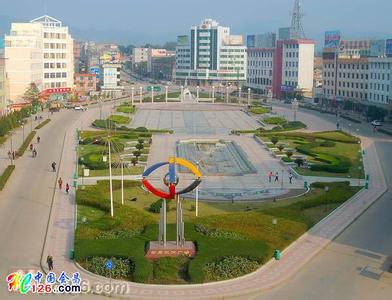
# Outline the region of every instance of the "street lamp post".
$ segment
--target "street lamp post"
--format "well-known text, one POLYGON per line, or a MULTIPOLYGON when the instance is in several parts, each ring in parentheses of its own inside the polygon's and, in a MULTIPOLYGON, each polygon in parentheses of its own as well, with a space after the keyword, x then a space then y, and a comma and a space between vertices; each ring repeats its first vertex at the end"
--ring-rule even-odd
POLYGON ((329 210, 328 209, 328 198, 329 186, 325 186, 325 189, 324 187, 326 194, 326 202, 325 211, 329 210))
POLYGON ((165 102, 168 103, 168 87, 166 84, 165 89, 165 102))
MULTIPOLYGON (((196 212, 195 210, 196 216, 197 218, 198 216, 198 208, 199 192, 199 188, 197 185, 196 189, 195 193, 196 193, 195 198, 196 212)), ((199 169, 199 161, 196 162, 197 170, 199 169)))
POLYGON ((284 181, 283 183, 284 179, 283 181, 284 170, 282 168, 281 176, 282 174, 281 185, 281 189, 283 189, 283 187, 284 181))
POLYGON ((133 107, 134 104, 134 87, 132 87, 131 90, 131 101, 133 107))
POLYGON ((248 88, 248 107, 250 107, 250 102, 251 94, 251 90, 252 89, 248 88))
POLYGON ((228 92, 229 87, 227 85, 226 88, 226 103, 229 103, 229 90, 228 92))
POLYGON ((295 98, 292 103, 293 117, 294 121, 298 120, 297 119, 297 112, 299 105, 299 103, 297 99, 295 98))
POLYGON ((196 100, 198 104, 199 102, 199 98, 200 88, 198 85, 196 88, 196 100))
POLYGON ((215 86, 212 86, 212 103, 214 103, 215 93, 215 86))
POLYGON ((140 86, 139 91, 139 99, 140 105, 142 102, 142 96, 143 88, 144 87, 140 86))

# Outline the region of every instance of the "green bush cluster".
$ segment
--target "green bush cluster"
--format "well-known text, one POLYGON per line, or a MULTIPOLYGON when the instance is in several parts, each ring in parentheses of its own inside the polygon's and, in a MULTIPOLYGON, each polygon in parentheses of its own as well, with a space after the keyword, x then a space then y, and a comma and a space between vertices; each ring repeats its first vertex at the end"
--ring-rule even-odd
POLYGON ((102 276, 109 277, 116 279, 131 279, 135 268, 135 264, 129 259, 110 257, 114 267, 110 270, 107 269, 105 265, 108 259, 107 257, 103 257, 95 256, 96 257, 89 258, 84 261, 83 264, 84 267, 91 272, 102 276))
POLYGON ((0 191, 3 190, 8 180, 15 168, 15 165, 8 165, 1 176, 0 177, 0 191))
POLYGON ((234 278, 239 277, 252 272, 256 270, 259 266, 258 262, 244 257, 234 256, 230 256, 222 259, 221 260, 208 263, 204 268, 204 272, 206 273, 206 279, 210 281, 214 281, 225 280, 234 278))
MULTIPOLYGON (((149 211, 153 213, 160 213, 160 209, 163 201, 165 201, 166 200, 160 199, 156 201, 151 204, 149 208, 149 211)), ((169 209, 170 201, 166 201, 166 208, 168 212, 169 209)))
POLYGON ((36 130, 40 129, 46 125, 52 120, 50 119, 46 119, 46 120, 38 124, 35 128, 36 130))
POLYGON ((126 239, 131 238, 141 233, 141 229, 127 230, 120 229, 116 229, 114 230, 101 232, 96 238, 97 239, 106 239, 110 240, 115 239, 126 239))
POLYGON ((281 117, 267 117, 269 118, 264 118, 263 121, 264 123, 272 125, 281 125, 287 122, 285 118, 281 117))
POLYGON ((16 153, 17 156, 22 156, 28 147, 31 143, 36 133, 36 131, 31 131, 23 143, 19 148, 16 153))
POLYGON ((114 121, 108 120, 104 120, 96 119, 92 124, 92 126, 97 128, 106 129, 112 128, 112 129, 116 128, 116 123, 114 121))

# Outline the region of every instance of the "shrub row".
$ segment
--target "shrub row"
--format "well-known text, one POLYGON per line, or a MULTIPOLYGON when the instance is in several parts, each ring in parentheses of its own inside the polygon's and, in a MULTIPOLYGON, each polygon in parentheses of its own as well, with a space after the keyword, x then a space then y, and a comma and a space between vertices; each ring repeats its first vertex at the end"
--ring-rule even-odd
POLYGON ((22 156, 28 147, 31 143, 36 133, 36 131, 32 131, 26 138, 22 145, 19 148, 16 153, 18 157, 19 156, 22 156))
POLYGON ((46 119, 46 120, 38 124, 35 128, 36 130, 40 129, 50 122, 52 120, 50 119, 46 119))
POLYGON ((8 180, 15 168, 15 165, 8 165, 1 176, 0 177, 0 191, 3 190, 8 180))
POLYGON ((32 108, 30 105, 29 107, 25 107, 18 111, 13 112, 9 114, 6 116, 0 118, 0 137, 4 136, 10 132, 13 129, 19 126, 20 126, 20 122, 21 122, 32 113, 32 108))

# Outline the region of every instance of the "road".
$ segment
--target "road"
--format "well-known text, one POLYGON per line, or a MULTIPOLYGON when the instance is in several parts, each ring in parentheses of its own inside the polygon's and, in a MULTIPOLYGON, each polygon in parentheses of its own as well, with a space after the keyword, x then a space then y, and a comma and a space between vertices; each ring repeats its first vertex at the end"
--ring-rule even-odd
MULTIPOLYGON (((375 143, 380 160, 383 164, 383 169, 389 190, 358 219, 299 272, 285 283, 269 291, 247 297, 249 299, 319 299, 343 299, 347 300, 354 299, 375 299, 379 300, 386 299, 391 299, 392 291, 392 274, 385 271, 392 263, 392 178, 392 160, 391 156, 392 150, 392 140, 381 134, 376 134, 376 140, 381 140, 375 143)), ((311 123, 311 129, 322 127, 327 129, 334 125, 328 121, 334 121, 335 117, 327 115, 317 114, 322 119, 311 123)), ((361 134, 374 137, 371 127, 367 124, 356 126, 361 134)), ((314 121, 314 117, 305 112, 298 112, 299 120, 314 121)), ((349 121, 341 120, 342 125, 348 130, 349 121)), ((292 113, 288 110, 281 108, 275 108, 279 111, 284 111, 287 115, 292 113)))
MULTIPOLYGON (((32 158, 28 150, 16 163, 16 168, 5 188, 0 194, 0 271, 1 275, 0 290, 0 299, 8 299, 9 295, 5 281, 6 275, 16 270, 36 270, 40 269, 41 256, 52 202, 52 198, 56 181, 56 173, 51 171, 51 162, 56 161, 59 168, 65 133, 68 127, 73 124, 83 125, 83 121, 87 116, 98 115, 100 111, 96 108, 87 112, 79 112, 71 110, 67 110, 51 115, 51 122, 37 132, 41 137, 41 143, 36 146, 38 153, 37 158, 32 158)), ((105 110, 109 111, 112 105, 106 105, 105 110)))

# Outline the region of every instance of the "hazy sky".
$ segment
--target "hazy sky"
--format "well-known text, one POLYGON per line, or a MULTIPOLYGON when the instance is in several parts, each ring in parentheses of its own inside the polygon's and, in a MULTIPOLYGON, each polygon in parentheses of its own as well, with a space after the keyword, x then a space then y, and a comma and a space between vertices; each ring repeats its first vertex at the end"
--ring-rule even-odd
MULTIPOLYGON (((241 34, 261 33, 269 31, 277 31, 278 27, 289 26, 294 0, 145 0, 0 0, 0 20, 3 24, 8 19, 22 21, 27 21, 44 14, 48 14, 59 19, 72 28, 74 37, 102 41, 111 41, 126 44, 139 44, 144 42, 161 43, 170 40, 174 41, 177 35, 188 34, 191 25, 199 24, 202 19, 209 17, 216 19, 222 25, 230 26, 233 34, 241 34)), ((307 37, 314 38, 321 42, 325 30, 340 29, 346 38, 369 37, 392 37, 392 24, 391 20, 392 6, 392 0, 302 0, 302 6, 304 14, 303 23, 307 37)))

